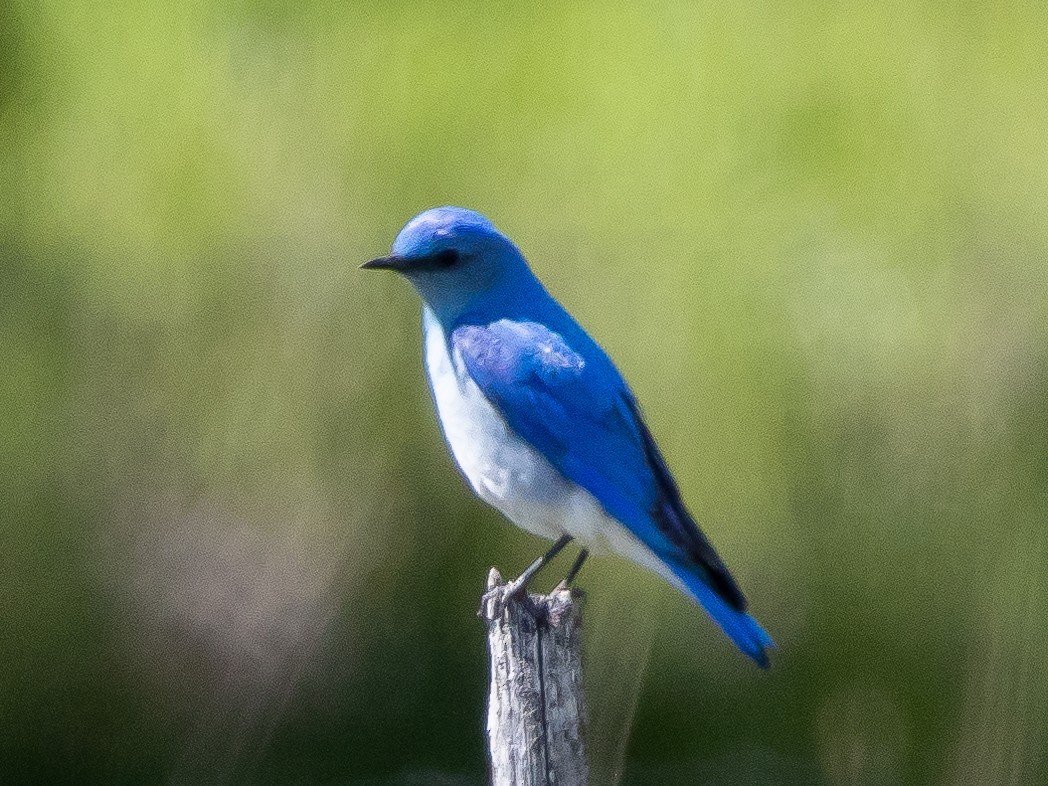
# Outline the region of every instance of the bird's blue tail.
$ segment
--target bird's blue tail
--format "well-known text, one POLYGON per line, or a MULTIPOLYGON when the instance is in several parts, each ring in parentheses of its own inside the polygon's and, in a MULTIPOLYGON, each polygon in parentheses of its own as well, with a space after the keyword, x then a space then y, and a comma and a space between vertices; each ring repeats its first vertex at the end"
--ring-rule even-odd
POLYGON ((700 604, 709 615, 738 647, 745 654, 762 668, 768 668, 770 664, 767 651, 776 645, 770 636, 753 617, 743 611, 738 611, 727 604, 701 577, 676 566, 671 566, 671 570, 684 584, 689 595, 700 604))

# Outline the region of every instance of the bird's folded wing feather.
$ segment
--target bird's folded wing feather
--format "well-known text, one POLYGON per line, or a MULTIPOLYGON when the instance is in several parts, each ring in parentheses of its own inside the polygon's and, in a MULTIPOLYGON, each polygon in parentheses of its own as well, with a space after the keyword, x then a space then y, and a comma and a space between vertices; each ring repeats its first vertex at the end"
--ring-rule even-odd
POLYGON ((580 355, 558 334, 539 323, 503 320, 486 325, 464 325, 451 332, 452 350, 460 355, 474 381, 514 431, 544 455, 563 475, 590 492, 613 518, 619 520, 658 556, 688 571, 699 571, 706 583, 731 607, 743 612, 746 601, 724 564, 685 509, 680 494, 625 382, 606 358, 580 355))

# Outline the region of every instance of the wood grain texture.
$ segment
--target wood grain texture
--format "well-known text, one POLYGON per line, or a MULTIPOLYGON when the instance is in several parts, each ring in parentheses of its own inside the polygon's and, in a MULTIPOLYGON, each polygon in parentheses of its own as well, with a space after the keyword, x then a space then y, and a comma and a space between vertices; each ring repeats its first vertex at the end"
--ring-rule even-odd
POLYGON ((482 600, 480 615, 488 625, 490 680, 487 726, 492 784, 496 786, 586 786, 588 779, 584 740, 585 713, 582 687, 581 618, 579 596, 571 590, 558 588, 548 595, 531 595, 507 598, 507 585, 494 567, 488 576, 488 590, 482 600))

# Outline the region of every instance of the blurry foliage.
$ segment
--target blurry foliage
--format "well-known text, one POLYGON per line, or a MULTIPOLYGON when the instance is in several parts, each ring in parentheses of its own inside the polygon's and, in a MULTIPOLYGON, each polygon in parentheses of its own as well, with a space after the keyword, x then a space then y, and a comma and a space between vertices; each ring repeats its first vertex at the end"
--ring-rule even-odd
POLYGON ((475 605, 490 563, 512 573, 543 547, 471 498, 443 449, 421 373, 417 301, 402 281, 356 274, 357 263, 384 252, 404 220, 425 207, 451 202, 482 210, 519 243, 545 281, 608 348, 631 380, 694 510, 746 587, 756 614, 781 644, 772 672, 758 674, 720 638, 697 609, 649 576, 610 558, 586 568, 594 765, 603 782, 645 783, 1014 784, 1047 781, 1045 521, 1048 496, 1048 111, 1042 5, 672 3, 639 8, 586 4, 498 7, 489 4, 29 3, 0 4, 0 512, 2 516, 0 750, 4 782, 482 784, 485 660, 475 605))

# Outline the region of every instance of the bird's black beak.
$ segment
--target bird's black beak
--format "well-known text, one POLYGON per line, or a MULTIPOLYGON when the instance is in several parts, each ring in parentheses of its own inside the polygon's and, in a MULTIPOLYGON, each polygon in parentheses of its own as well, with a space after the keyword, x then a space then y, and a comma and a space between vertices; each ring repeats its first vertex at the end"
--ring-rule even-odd
POLYGON ((360 269, 369 270, 392 270, 396 271, 403 270, 410 262, 402 257, 391 255, 390 256, 382 257, 370 260, 360 265, 360 269))

